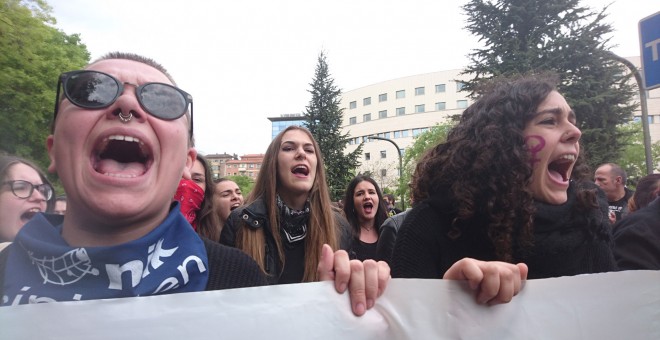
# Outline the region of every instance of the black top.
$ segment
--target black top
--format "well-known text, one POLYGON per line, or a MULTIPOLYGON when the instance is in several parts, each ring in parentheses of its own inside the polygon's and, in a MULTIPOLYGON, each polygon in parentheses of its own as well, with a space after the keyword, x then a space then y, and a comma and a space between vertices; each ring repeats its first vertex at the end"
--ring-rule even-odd
POLYGON ((371 243, 367 243, 362 241, 358 239, 354 239, 350 254, 352 259, 357 259, 363 261, 369 259, 377 259, 377 242, 371 243))
POLYGON ((608 202, 609 206, 609 211, 614 213, 616 217, 616 221, 619 221, 629 213, 628 206, 628 202, 634 193, 635 192, 627 188, 624 188, 625 195, 620 199, 616 201, 612 202, 608 202))
MULTIPOLYGON (((263 200, 259 198, 248 205, 240 207, 232 211, 222 230, 220 237, 220 243, 232 247, 236 247, 236 240, 239 228, 263 228, 265 237, 264 264, 268 284, 295 283, 302 282, 304 271, 305 249, 304 244, 307 240, 305 239, 289 244, 280 233, 273 237, 268 218, 267 209, 263 200), (275 237, 281 237, 284 248, 284 269, 281 266, 277 252, 275 237)), ((345 218, 334 211, 338 237, 340 237, 340 248, 347 250, 351 247, 351 239, 350 228, 345 218)))
MULTIPOLYGON (((534 217, 534 246, 526 252, 519 251, 514 244, 514 258, 518 261, 526 263, 529 269, 528 279, 542 278, 617 270, 611 247, 611 234, 607 211, 607 204, 603 190, 597 190, 600 208, 586 212, 577 212, 576 205, 575 185, 572 181, 568 191, 568 201, 561 205, 550 205, 536 202, 537 212, 534 217)), ((451 199, 445 195, 438 195, 418 204, 408 213, 397 236, 391 264, 393 277, 416 278, 441 278, 450 266, 465 256, 486 261, 497 260, 493 247, 484 227, 487 223, 486 219, 480 216, 464 223, 459 238, 453 239, 448 236, 455 213, 451 199)), ((591 183, 585 183, 590 190, 596 187, 591 183)))
POLYGON ((614 253, 619 269, 625 270, 636 269, 660 270, 660 198, 657 198, 647 206, 631 213, 626 216, 614 226, 614 253))
POLYGON ((304 240, 293 244, 284 246, 284 254, 286 261, 277 283, 283 284, 292 283, 298 283, 302 282, 304 275, 305 244, 304 240))
POLYGON ((383 223, 380 229, 376 253, 376 259, 380 261, 385 261, 390 264, 396 238, 396 236, 410 208, 403 212, 387 218, 383 223))
POLYGON ((207 253, 209 264, 209 275, 206 290, 217 290, 267 285, 266 278, 254 260, 238 249, 228 247, 204 238, 203 239, 207 253))

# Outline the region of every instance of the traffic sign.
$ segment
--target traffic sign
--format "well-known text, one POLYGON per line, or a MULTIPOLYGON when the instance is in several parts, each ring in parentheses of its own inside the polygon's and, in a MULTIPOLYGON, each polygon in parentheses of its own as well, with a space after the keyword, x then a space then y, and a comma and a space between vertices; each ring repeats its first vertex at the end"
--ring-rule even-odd
POLYGON ((639 26, 640 46, 643 72, 644 76, 644 87, 648 90, 658 87, 660 87, 660 12, 658 12, 639 21, 639 26))

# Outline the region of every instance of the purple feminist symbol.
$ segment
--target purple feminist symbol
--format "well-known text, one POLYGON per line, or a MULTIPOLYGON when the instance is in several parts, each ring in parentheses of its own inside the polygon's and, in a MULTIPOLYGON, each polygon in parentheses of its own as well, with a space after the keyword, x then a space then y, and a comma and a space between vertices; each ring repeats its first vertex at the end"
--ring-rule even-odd
POLYGON ((531 135, 526 137, 525 137, 524 141, 528 151, 530 154, 530 158, 529 162, 531 167, 534 168, 534 165, 541 160, 536 155, 543 149, 545 145, 545 141, 542 136, 531 135))

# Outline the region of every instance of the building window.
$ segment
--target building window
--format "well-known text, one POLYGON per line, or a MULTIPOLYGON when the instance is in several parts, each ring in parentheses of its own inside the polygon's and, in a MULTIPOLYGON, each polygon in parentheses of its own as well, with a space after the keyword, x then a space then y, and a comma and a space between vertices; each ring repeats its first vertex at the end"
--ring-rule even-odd
POLYGON ((369 112, 368 114, 364 114, 363 117, 363 122, 367 122, 371 120, 371 115, 369 112))
POLYGON ((371 104, 371 97, 367 97, 363 99, 363 106, 366 106, 371 104))
POLYGON ((400 108, 396 108, 396 115, 399 116, 405 115, 405 107, 398 107, 400 108))
POLYGON ((356 105, 356 101, 353 101, 349 103, 349 109, 355 109, 357 104, 356 105))
POLYGON ((466 108, 468 107, 467 102, 467 100, 457 100, 457 108, 462 109, 462 108, 466 108))
POLYGON ((435 105, 435 110, 438 111, 445 110, 446 108, 446 103, 444 102, 436 102, 435 105))
POLYGON ((386 169, 380 169, 380 173, 381 177, 386 177, 387 175, 387 173, 386 169))
POLYGON ((368 161, 370 160, 370 153, 365 153, 365 160, 368 161))
POLYGON ((387 118, 387 110, 381 110, 383 111, 379 111, 379 118, 387 118))
POLYGON ((385 159, 387 157, 386 150, 382 150, 381 149, 380 154, 381 159, 385 159))
POLYGON ((444 93, 446 90, 446 85, 444 84, 436 84, 435 87, 435 92, 438 93, 444 93))
POLYGON ((401 130, 397 131, 394 131, 394 138, 403 138, 408 137, 408 131, 411 131, 409 130, 401 130))
POLYGON ((462 90, 465 86, 465 83, 461 82, 456 82, 456 90, 457 92, 462 90))
POLYGON ((425 112, 425 104, 421 104, 419 105, 415 105, 415 112, 417 113, 421 113, 425 112))
POLYGON ((384 137, 388 139, 390 138, 390 132, 389 131, 384 133, 384 137))
POLYGON ((384 94, 379 94, 379 102, 382 102, 387 101, 387 93, 382 93, 384 94))
POLYGON ((398 90, 400 91, 396 91, 396 99, 406 98, 405 97, 405 90, 398 90))
POLYGON ((349 125, 353 125, 356 124, 356 117, 350 117, 349 120, 349 125))
POLYGON ((425 87, 418 87, 416 88, 415 89, 415 95, 417 96, 426 94, 425 93, 425 87))

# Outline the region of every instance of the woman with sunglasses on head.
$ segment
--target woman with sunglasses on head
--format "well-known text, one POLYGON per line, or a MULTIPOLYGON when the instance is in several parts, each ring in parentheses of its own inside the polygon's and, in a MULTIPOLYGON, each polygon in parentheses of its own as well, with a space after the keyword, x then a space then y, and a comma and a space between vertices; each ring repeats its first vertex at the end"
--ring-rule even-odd
MULTIPOLYGON (((23 290, 26 286, 42 301, 64 301, 143 296, 245 287, 265 284, 266 280, 257 264, 243 252, 222 245, 197 235, 172 200, 180 179, 189 177, 196 155, 193 145, 192 98, 177 87, 168 72, 153 60, 132 53, 111 53, 88 65, 84 70, 65 73, 59 78, 52 134, 46 140, 51 163, 48 170, 57 173, 67 193, 68 202, 67 213, 58 220, 47 220, 38 215, 25 226, 12 245, 0 254, 0 295, 6 296, 1 305, 25 304, 30 302, 23 290), (84 272, 68 270, 66 265, 72 263, 83 268, 84 272), (60 85, 65 96, 59 97, 60 85), (128 270, 134 275, 122 275, 128 270)), ((319 279, 335 281, 335 290, 342 292, 348 288, 354 313, 362 315, 367 298, 384 289, 384 284, 379 286, 374 264, 350 263, 348 257, 334 253, 325 245, 317 269, 319 279)))
POLYGON ((32 163, 22 158, 6 155, 0 155, 0 212, 0 242, 12 241, 20 229, 36 214, 50 211, 54 204, 54 191, 46 176, 32 163))
POLYGON ((374 179, 365 175, 357 175, 349 184, 345 192, 343 212, 352 228, 353 243, 350 253, 360 260, 373 259, 377 259, 377 245, 381 226, 388 216, 387 207, 380 189, 378 185, 374 179))
POLYGON ((449 266, 460 258, 468 257, 483 260, 527 264, 530 278, 543 278, 611 271, 616 269, 611 247, 611 237, 605 196, 589 179, 589 173, 580 155, 579 141, 581 132, 576 125, 576 116, 562 95, 558 93, 552 81, 530 77, 511 80, 504 79, 494 85, 463 113, 458 124, 452 129, 444 142, 429 150, 416 166, 412 185, 413 195, 417 204, 408 214, 398 233, 392 257, 393 276, 408 278, 441 278, 449 266))

